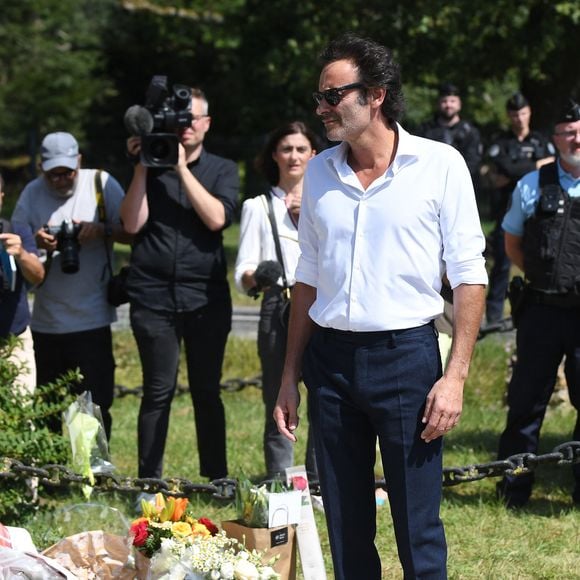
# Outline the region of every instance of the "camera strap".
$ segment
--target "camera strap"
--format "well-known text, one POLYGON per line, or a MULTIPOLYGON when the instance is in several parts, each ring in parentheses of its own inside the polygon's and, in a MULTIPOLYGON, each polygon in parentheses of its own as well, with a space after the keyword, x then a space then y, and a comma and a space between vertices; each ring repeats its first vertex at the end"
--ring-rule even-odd
MULTIPOLYGON (((99 221, 105 228, 107 222, 105 202, 101 175, 102 171, 98 169, 95 173, 95 192, 99 221)), ((111 277, 113 277, 113 273, 112 262, 106 235, 103 238, 104 242, 105 252, 107 260, 107 268, 111 277)))
POLYGON ((268 207, 268 215, 270 222, 278 261, 282 267, 283 294, 286 299, 290 300, 290 288, 287 281, 285 268, 281 249, 277 225, 274 212, 272 200, 273 193, 271 191, 266 195, 268 207))

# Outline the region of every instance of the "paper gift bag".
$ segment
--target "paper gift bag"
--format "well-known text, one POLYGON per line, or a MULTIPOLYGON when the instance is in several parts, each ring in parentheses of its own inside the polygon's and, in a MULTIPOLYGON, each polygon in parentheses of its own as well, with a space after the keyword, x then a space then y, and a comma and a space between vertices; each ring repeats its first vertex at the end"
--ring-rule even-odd
POLYGON ((255 549, 264 553, 263 562, 268 563, 273 557, 280 556, 273 566, 276 572, 281 575, 281 580, 296 580, 296 553, 295 530, 294 525, 288 525, 271 528, 252 528, 245 526, 238 521, 223 521, 221 525, 227 536, 236 539, 250 550, 255 549))

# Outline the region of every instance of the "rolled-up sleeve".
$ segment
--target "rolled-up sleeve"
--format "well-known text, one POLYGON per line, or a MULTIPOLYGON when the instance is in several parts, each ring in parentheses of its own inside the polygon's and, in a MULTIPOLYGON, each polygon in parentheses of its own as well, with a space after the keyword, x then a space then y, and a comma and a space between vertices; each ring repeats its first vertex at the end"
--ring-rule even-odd
POLYGON ((462 284, 487 284, 488 279, 483 254, 485 247, 485 238, 482 232, 479 217, 472 181, 467 167, 457 152, 456 160, 451 159, 447 175, 447 182, 441 208, 440 223, 443 246, 443 259, 445 263, 447 276, 452 288, 462 284))

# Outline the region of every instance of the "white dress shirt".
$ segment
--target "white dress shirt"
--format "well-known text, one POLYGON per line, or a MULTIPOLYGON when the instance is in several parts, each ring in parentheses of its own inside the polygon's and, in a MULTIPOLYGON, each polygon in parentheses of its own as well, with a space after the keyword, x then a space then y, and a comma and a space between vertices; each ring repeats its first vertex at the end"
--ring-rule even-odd
POLYGON ((487 277, 483 255, 485 240, 481 230, 471 177, 462 155, 451 146, 411 135, 397 124, 399 139, 395 159, 384 175, 380 176, 365 190, 347 162, 348 145, 344 143, 323 152, 310 161, 306 171, 299 228, 301 255, 296 273, 296 280, 317 288, 316 299, 308 313, 319 326, 352 331, 375 331, 411 328, 427 323, 443 312, 443 300, 439 294, 442 276, 446 272, 452 288, 462 284, 487 284, 487 277))
MULTIPOLYGON (((275 245, 270 221, 268 215, 268 206, 266 196, 261 195, 247 200, 243 203, 240 228, 240 238, 234 276, 236 285, 239 290, 244 292, 241 281, 245 271, 254 271, 260 262, 266 260, 277 260, 275 245)), ((284 199, 286 195, 280 187, 272 187, 273 194, 272 203, 277 225, 287 282, 291 287, 295 282, 295 273, 300 251, 298 243, 298 232, 288 212, 284 199)), ((282 286, 282 279, 277 282, 282 286)))

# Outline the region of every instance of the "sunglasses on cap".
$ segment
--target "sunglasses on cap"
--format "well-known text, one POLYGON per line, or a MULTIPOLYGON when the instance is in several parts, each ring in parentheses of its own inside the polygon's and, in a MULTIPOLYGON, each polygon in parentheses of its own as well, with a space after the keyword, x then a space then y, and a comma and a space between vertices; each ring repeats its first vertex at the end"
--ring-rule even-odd
POLYGON ((320 105, 323 99, 331 106, 337 106, 344 97, 343 92, 350 89, 356 89, 365 88, 364 84, 360 82, 356 82, 342 86, 328 89, 323 91, 316 91, 312 93, 312 96, 317 105, 320 105))

